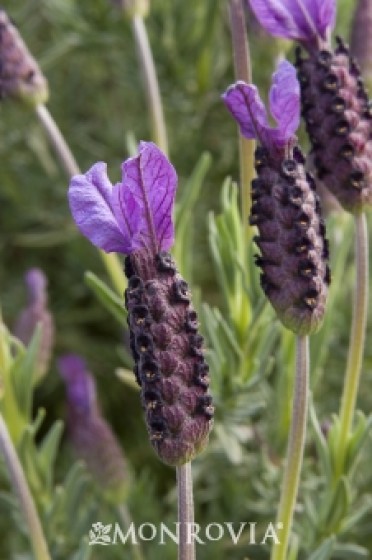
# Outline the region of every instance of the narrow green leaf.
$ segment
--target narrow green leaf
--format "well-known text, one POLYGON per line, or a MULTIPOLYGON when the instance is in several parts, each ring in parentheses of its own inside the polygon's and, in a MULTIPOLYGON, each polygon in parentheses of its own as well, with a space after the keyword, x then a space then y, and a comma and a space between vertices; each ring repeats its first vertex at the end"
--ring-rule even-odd
POLYGON ((308 558, 308 560, 329 560, 333 551, 336 540, 336 539, 334 535, 332 535, 323 542, 308 558))
POLYGON ((36 368, 40 342, 41 340, 41 326, 39 325, 36 329, 34 334, 30 343, 23 353, 20 353, 13 363, 10 373, 11 381, 16 399, 21 413, 26 419, 30 419, 31 415, 31 410, 33 386, 33 379, 36 368))
POLYGON ((92 272, 89 271, 85 273, 85 281, 100 302, 106 309, 119 323, 122 327, 126 325, 126 312, 124 306, 124 301, 118 296, 101 280, 92 272))

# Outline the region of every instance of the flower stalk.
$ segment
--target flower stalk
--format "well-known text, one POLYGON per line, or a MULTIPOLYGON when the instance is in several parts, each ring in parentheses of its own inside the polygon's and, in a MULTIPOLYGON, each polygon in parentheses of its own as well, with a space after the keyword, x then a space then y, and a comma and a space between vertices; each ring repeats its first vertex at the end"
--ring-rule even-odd
POLYGON ((191 462, 189 462, 177 467, 178 506, 178 518, 180 525, 179 545, 178 560, 195 560, 195 545, 194 541, 190 539, 190 533, 189 529, 194 522, 193 484, 192 481, 192 477, 191 462))
POLYGON ((0 450, 4 457, 14 491, 18 498, 28 527, 31 542, 34 554, 36 560, 51 560, 51 558, 38 514, 21 465, 4 420, 2 414, 0 414, 0 450))
POLYGON ((368 302, 368 231, 365 213, 362 212, 355 215, 355 232, 356 278, 354 295, 352 324, 346 371, 340 410, 340 429, 338 453, 338 459, 336 467, 336 479, 342 475, 345 465, 348 440, 352 426, 361 374, 364 349, 368 302))
MULTIPOLYGON (((236 80, 241 80, 247 83, 252 83, 251 60, 245 20, 244 6, 242 0, 230 0, 229 5, 230 22, 231 30, 234 62, 235 76, 236 80)), ((243 225, 246 239, 250 230, 249 225, 250 205, 251 197, 250 195, 251 189, 250 185, 254 177, 254 156, 255 144, 254 140, 246 138, 239 133, 240 184, 241 212, 243 225)))
MULTIPOLYGON (((45 104, 38 104, 35 110, 40 122, 44 129, 64 170, 68 177, 72 177, 81 173, 78 165, 59 127, 45 104)), ((121 295, 125 286, 125 278, 122 271, 122 267, 118 258, 115 254, 107 254, 103 251, 99 251, 100 256, 115 289, 117 293, 121 295)))
POLYGON ((277 522, 282 524, 282 528, 280 536, 280 542, 273 545, 271 560, 285 560, 287 557, 287 552, 296 500, 298 492, 299 482, 303 459, 303 455, 306 433, 306 425, 308 405, 309 383, 309 353, 308 336, 298 336, 296 340, 296 365, 295 380, 293 400, 293 409, 285 469, 277 518, 277 522))
POLYGON ((132 27, 143 75, 150 114, 151 121, 152 135, 153 140, 165 154, 168 154, 168 145, 167 134, 162 103, 158 81, 153 57, 144 20, 141 15, 135 15, 132 19, 132 27))

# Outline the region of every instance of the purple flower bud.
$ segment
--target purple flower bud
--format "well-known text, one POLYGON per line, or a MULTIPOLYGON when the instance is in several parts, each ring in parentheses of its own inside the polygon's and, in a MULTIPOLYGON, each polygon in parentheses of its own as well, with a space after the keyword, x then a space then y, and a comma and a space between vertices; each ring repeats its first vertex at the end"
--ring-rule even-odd
POLYGON ((14 330, 14 335, 27 346, 30 342, 38 324, 41 326, 42 332, 38 356, 36 362, 36 367, 35 376, 38 381, 47 373, 50 362, 54 344, 55 332, 53 317, 48 309, 47 279, 42 270, 35 268, 30 270, 26 273, 25 278, 28 294, 28 305, 21 313, 17 319, 14 330))
POLYGON ((61 357, 58 361, 59 371, 66 384, 67 396, 67 428, 70 441, 78 458, 84 461, 92 475, 103 489, 110 500, 116 503, 121 503, 127 494, 129 481, 127 466, 121 449, 109 425, 102 415, 97 400, 95 382, 88 370, 85 361, 79 356, 72 354, 61 357))
POLYGON ((311 47, 327 39, 327 31, 333 28, 335 22, 336 8, 336 0, 249 0, 250 6, 263 28, 273 36, 299 40, 311 47))
POLYGON ((269 123, 266 109, 255 86, 240 81, 229 87, 222 97, 227 107, 240 126, 241 134, 247 138, 256 138, 271 151, 281 151, 295 138, 294 134, 299 125, 300 117, 300 90, 296 75, 296 69, 286 60, 279 63, 277 70, 273 75, 273 81, 269 97, 271 113, 277 123, 277 128, 272 128, 269 123))
POLYGON ((127 253, 125 271, 129 281, 126 297, 131 348, 135 363, 135 376, 142 389, 141 396, 151 441, 160 458, 169 465, 178 465, 189 461, 206 445, 212 422, 213 408, 208 390, 208 367, 204 360, 202 338, 198 333, 197 315, 191 305, 188 287, 177 271, 168 250, 174 242, 174 229, 171 217, 177 181, 175 170, 164 155, 154 144, 142 142, 137 156, 123 163, 123 182, 113 188, 107 178, 104 164, 96 164, 88 173, 73 178, 70 185, 69 196, 71 211, 80 230, 96 245, 104 250, 127 253))
POLYGON ((320 207, 312 177, 304 169, 305 159, 296 144, 294 133, 299 123, 299 88, 294 69, 288 62, 283 61, 274 75, 269 98, 271 112, 279 125, 274 130, 269 126, 265 108, 254 86, 240 83, 228 89, 224 97, 226 104, 240 126, 242 134, 249 138, 257 138, 262 146, 256 149, 255 165, 258 176, 252 183, 251 225, 258 226, 259 234, 255 240, 262 254, 256 256, 256 264, 262 269, 261 282, 262 287, 280 319, 286 327, 301 335, 312 333, 319 327, 324 314, 329 272, 327 264, 328 248, 324 238, 325 228, 320 215, 320 207))
POLYGON ((0 97, 13 97, 35 106, 48 100, 48 84, 37 63, 28 50, 16 28, 9 18, 4 10, 0 10, 0 97))
POLYGON ((319 178, 345 209, 351 212, 358 212, 372 204, 372 116, 367 95, 358 65, 350 56, 349 50, 342 40, 338 38, 338 45, 335 51, 325 50, 311 52, 305 59, 298 48, 296 62, 301 89, 302 113, 310 139, 314 156, 313 160, 319 178))

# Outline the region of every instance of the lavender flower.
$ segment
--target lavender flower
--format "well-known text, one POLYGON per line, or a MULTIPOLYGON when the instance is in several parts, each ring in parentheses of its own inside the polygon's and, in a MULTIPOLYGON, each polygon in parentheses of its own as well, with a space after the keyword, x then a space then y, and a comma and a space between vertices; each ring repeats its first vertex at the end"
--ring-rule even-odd
POLYGON ((329 29, 333 27, 335 22, 336 8, 335 0, 249 0, 250 6, 255 15, 262 26, 267 32, 277 37, 281 37, 300 41, 307 45, 308 48, 312 48, 327 40, 329 29))
POLYGON ((45 376, 48 370, 54 345, 55 331, 53 317, 48 309, 47 279, 42 270, 36 268, 32 268, 26 273, 25 278, 28 294, 28 305, 21 313, 17 319, 14 329, 14 335, 27 346, 30 342, 35 332, 37 325, 40 324, 42 330, 39 350, 36 362, 35 376, 38 381, 45 376))
POLYGON ((127 494, 129 482, 127 466, 121 449, 109 425, 102 415, 97 399, 95 382, 87 367, 86 362, 78 355, 70 354, 62 356, 58 361, 58 367, 61 375, 66 384, 67 396, 67 427, 69 438, 77 456, 85 462, 87 467, 108 497, 116 503, 120 504, 127 494))
POLYGON ((312 145, 315 167, 319 178, 346 210, 356 213, 362 211, 364 207, 372 204, 372 144, 371 131, 372 115, 369 107, 367 95, 358 65, 350 55, 348 47, 338 37, 336 50, 332 51, 328 38, 335 21, 336 0, 285 0, 281 2, 274 0, 250 0, 251 6, 263 27, 274 35, 298 40, 308 52, 308 57, 302 58, 301 49, 297 50, 296 63, 301 90, 302 113, 312 145))
POLYGON ((198 333, 197 315, 191 304, 188 285, 177 271, 174 261, 168 251, 174 242, 174 229, 171 216, 177 181, 176 172, 165 156, 153 143, 140 142, 138 155, 123 162, 123 181, 113 187, 107 177, 105 163, 96 163, 86 174, 73 177, 70 185, 69 196, 71 211, 80 230, 92 243, 108 252, 115 251, 126 254, 125 271, 129 281, 125 296, 136 379, 141 387, 141 398, 151 442, 160 458, 168 464, 177 465, 187 462, 206 445, 212 422, 213 410, 209 393, 208 367, 203 354, 203 339, 198 333))
POLYGON ((48 97, 48 84, 37 63, 30 53, 22 38, 4 10, 0 10, 0 97, 12 97, 20 100, 35 106, 46 101, 48 97))
POLYGON ((258 227, 259 233, 255 240, 262 253, 256 256, 256 264, 262 269, 261 282, 262 288, 285 326, 300 335, 308 334, 318 329, 323 317, 329 279, 329 270, 326 263, 328 252, 324 223, 321 217, 319 199, 315 192, 314 180, 304 169, 305 159, 296 144, 295 131, 299 123, 299 88, 294 67, 286 61, 279 63, 270 92, 270 110, 277 123, 275 129, 270 126, 265 108, 254 85, 238 82, 229 88, 223 96, 225 104, 239 124, 241 132, 246 138, 257 138, 262 145, 256 149, 255 165, 258 176, 252 183, 252 206, 250 222, 258 227))

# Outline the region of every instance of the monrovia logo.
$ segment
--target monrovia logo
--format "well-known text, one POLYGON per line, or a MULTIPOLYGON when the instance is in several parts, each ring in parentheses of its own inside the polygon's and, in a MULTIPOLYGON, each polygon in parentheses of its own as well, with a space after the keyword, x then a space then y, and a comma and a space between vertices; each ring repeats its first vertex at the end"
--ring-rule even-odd
MULTIPOLYGON (((89 545, 110 545, 125 544, 129 542, 133 545, 139 544, 139 541, 157 541, 159 545, 165 545, 170 540, 179 545, 179 536, 180 522, 174 522, 174 528, 170 529, 166 524, 162 523, 158 526, 151 523, 144 523, 136 527, 133 521, 128 528, 123 531, 118 523, 105 525, 100 522, 95 522, 89 532, 89 545)), ((243 536, 248 544, 265 544, 270 542, 280 544, 279 531, 283 527, 282 523, 269 523, 264 530, 259 530, 260 538, 257 535, 257 522, 240 522, 238 527, 231 522, 225 522, 223 523, 210 523, 204 529, 197 523, 187 523, 187 544, 193 542, 204 545, 209 541, 217 541, 229 536, 235 546, 243 536)))
POLYGON ((101 522, 97 522, 92 525, 92 529, 89 532, 89 545, 97 544, 102 545, 107 545, 111 544, 111 538, 108 533, 110 533, 113 524, 111 524, 104 526, 101 522))

